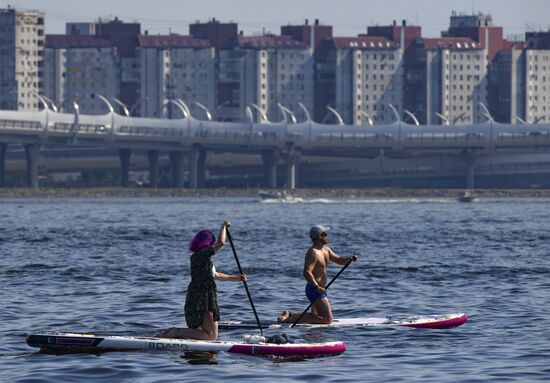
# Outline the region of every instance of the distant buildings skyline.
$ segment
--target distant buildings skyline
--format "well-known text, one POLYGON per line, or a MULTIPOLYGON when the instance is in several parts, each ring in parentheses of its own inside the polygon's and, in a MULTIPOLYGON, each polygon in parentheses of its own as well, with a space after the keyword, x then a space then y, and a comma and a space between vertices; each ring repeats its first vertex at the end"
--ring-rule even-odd
POLYGON ((335 36, 331 25, 324 25, 317 19, 299 24, 281 26, 280 34, 244 35, 237 24, 213 19, 189 25, 189 35, 152 35, 142 30, 140 23, 124 23, 116 18, 103 23, 67 22, 65 35, 44 35, 43 26, 47 15, 34 12, 20 12, 9 8, 2 10, 1 42, 15 41, 15 50, 8 55, 9 45, 4 45, 0 71, 2 75, 1 107, 31 110, 39 105, 36 94, 41 94, 64 110, 71 110, 75 101, 83 113, 105 113, 105 104, 95 94, 103 96, 141 116, 171 116, 182 111, 175 107, 181 99, 193 115, 225 121, 241 121, 251 114, 259 120, 279 120, 288 116, 302 121, 308 113, 318 122, 355 124, 390 123, 397 118, 424 124, 459 124, 478 123, 492 117, 501 122, 534 121, 550 121, 550 96, 550 32, 528 33, 524 41, 507 41, 502 27, 494 25, 491 15, 453 13, 447 30, 439 37, 423 37, 421 26, 407 24, 405 20, 388 25, 368 27, 366 33, 355 36, 335 36), (28 20, 27 27, 17 20, 28 20))

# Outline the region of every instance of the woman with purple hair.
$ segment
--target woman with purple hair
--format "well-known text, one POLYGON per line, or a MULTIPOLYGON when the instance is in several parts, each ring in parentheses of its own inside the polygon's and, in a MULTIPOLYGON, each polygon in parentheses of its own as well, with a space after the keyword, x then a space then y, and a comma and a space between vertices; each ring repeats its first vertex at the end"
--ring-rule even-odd
POLYGON ((229 275, 217 272, 212 262, 212 256, 224 246, 227 235, 226 230, 230 224, 227 220, 221 226, 217 242, 213 233, 208 230, 200 230, 189 244, 189 251, 191 251, 191 281, 188 287, 185 305, 185 316, 188 328, 170 328, 158 335, 162 337, 179 338, 189 338, 207 340, 216 340, 218 336, 218 322, 220 318, 217 297, 217 291, 215 280, 224 281, 241 281, 246 280, 246 275, 229 275))

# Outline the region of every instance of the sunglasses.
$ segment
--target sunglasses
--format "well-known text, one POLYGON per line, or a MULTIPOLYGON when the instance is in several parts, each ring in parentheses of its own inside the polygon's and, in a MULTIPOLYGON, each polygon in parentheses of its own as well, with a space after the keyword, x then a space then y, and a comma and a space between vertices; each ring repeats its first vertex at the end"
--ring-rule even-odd
POLYGON ((323 232, 318 236, 322 237, 326 237, 329 235, 327 233, 323 232))

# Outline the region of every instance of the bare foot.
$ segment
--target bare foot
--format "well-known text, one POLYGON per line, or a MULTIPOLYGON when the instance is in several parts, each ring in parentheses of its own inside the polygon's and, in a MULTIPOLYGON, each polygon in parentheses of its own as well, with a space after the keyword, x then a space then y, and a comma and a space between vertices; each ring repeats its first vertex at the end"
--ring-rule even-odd
POLYGON ((292 314, 288 311, 286 310, 282 312, 282 314, 277 317, 277 322, 284 322, 289 318, 290 318, 292 314))

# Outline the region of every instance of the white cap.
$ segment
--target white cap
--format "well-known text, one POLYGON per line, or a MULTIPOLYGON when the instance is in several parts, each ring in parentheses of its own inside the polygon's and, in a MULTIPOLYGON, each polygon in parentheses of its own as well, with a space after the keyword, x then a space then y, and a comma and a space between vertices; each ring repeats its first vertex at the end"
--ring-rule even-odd
POLYGON ((312 239, 316 239, 321 233, 325 232, 325 233, 329 231, 330 229, 330 227, 326 226, 327 227, 320 225, 316 225, 310 228, 310 238, 312 239))

